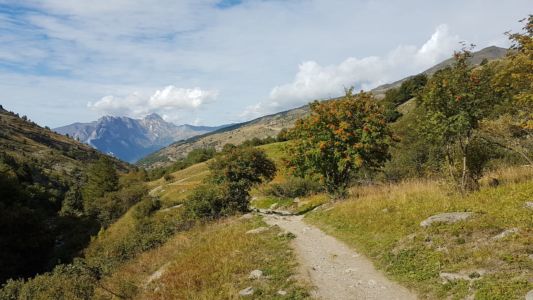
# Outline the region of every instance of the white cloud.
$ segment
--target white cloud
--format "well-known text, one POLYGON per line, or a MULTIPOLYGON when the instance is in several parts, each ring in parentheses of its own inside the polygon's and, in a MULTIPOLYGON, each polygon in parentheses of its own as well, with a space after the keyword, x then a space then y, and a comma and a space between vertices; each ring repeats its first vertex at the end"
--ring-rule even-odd
POLYGON ((447 25, 443 24, 438 26, 432 36, 421 47, 411 46, 399 46, 382 57, 371 56, 359 59, 352 57, 347 58, 339 64, 323 66, 315 61, 307 61, 300 64, 296 75, 292 82, 274 87, 271 91, 268 100, 259 103, 248 107, 242 115, 250 117, 303 105, 313 100, 334 97, 342 93, 344 89, 353 86, 357 89, 369 90, 381 84, 397 80, 401 77, 418 73, 451 56, 453 50, 459 47, 459 36, 450 34, 447 25))
POLYGON ((216 99, 218 95, 218 91, 214 90, 203 90, 199 88, 180 88, 170 85, 160 90, 156 90, 152 96, 148 97, 143 96, 141 93, 137 92, 132 93, 124 97, 119 97, 111 95, 106 96, 95 102, 90 102, 86 105, 91 109, 101 114, 121 116, 142 117, 150 113, 158 113, 164 115, 166 120, 176 120, 179 115, 185 111, 193 111, 216 99))
MULTIPOLYGON (((197 117, 211 125, 242 121, 246 117, 238 115, 244 108, 264 99, 257 111, 273 111, 301 104, 325 91, 323 97, 339 94, 344 86, 359 84, 366 86, 409 75, 418 63, 428 63, 441 55, 437 44, 428 42, 425 48, 421 47, 438 24, 445 23, 464 40, 484 47, 494 42, 501 46, 509 45, 501 33, 507 30, 517 31, 521 26, 518 22, 530 6, 530 0, 513 0, 513 6, 505 1, 490 0, 410 1, 363 0, 345 1, 318 0, 278 1, 247 0, 230 8, 218 9, 215 5, 222 0, 139 0, 98 0, 86 1, 64 0, 0 0, 7 9, 0 12, 0 77, 9 79, 0 81, 4 104, 47 125, 53 127, 79 121, 90 121, 97 117, 97 111, 86 109, 86 102, 100 99, 105 95, 115 95, 111 103, 123 102, 132 91, 137 91, 145 104, 158 88, 167 83, 178 83, 182 87, 205 87, 222 91, 217 102, 193 113, 184 113, 180 122, 192 123, 197 117), (297 81, 295 74, 300 63, 303 68, 297 84, 308 88, 297 97, 284 97, 296 93, 285 87, 297 81), (403 62, 406 69, 390 67, 391 61, 405 60, 405 56, 412 60, 403 62), (43 106, 57 105, 56 114, 50 109, 43 115, 43 106), (357 78, 350 75, 352 69, 364 74, 357 78), (379 63, 365 62, 365 58, 374 57, 379 63), (279 97, 270 98, 271 93, 279 97), (481 1, 484 9, 479 9, 481 1)), ((107 104, 117 112, 128 108, 107 104)), ((444 31, 434 39, 443 42, 444 31)))

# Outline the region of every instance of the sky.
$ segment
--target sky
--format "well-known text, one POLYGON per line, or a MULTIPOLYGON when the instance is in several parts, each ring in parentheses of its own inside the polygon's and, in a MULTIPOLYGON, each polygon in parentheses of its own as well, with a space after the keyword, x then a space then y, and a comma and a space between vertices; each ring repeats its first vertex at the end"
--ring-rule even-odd
POLYGON ((238 122, 300 106, 314 100, 338 96, 348 87, 365 90, 418 73, 449 57, 461 47, 460 42, 473 43, 480 49, 492 45, 509 47, 504 31, 519 31, 522 25, 518 21, 533 12, 533 3, 529 0, 387 0, 116 0, 46 0, 0 0, 0 104, 44 126, 56 127, 76 122, 89 122, 105 115, 126 116, 139 118, 154 112, 177 124, 216 125, 238 122))

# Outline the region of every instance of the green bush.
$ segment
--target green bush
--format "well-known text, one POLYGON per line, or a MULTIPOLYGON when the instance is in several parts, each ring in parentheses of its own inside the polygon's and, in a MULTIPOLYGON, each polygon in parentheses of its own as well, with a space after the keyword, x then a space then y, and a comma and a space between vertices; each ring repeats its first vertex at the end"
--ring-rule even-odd
POLYGON ((160 209, 161 205, 161 203, 158 199, 154 199, 150 197, 148 197, 143 199, 140 203, 133 208, 133 217, 137 220, 150 216, 152 213, 160 209))
POLYGON ((185 203, 186 211, 188 216, 194 219, 213 219, 235 212, 231 204, 227 202, 226 196, 222 189, 218 186, 214 185, 202 185, 194 190, 185 203))
POLYGON ((73 264, 65 265, 58 265, 52 272, 44 273, 26 281, 22 280, 11 280, 7 281, 0 291, 0 299, 66 299, 92 299, 94 295, 94 290, 96 286, 96 279, 88 268, 79 260, 73 264))
POLYGON ((266 195, 284 198, 289 198, 302 197, 318 193, 324 190, 323 186, 317 181, 308 178, 290 177, 285 182, 279 183, 274 183, 270 184, 263 188, 263 193, 266 195))
POLYGON ((147 195, 147 188, 143 185, 136 185, 118 191, 107 193, 103 196, 95 199, 89 203, 86 203, 87 212, 91 215, 95 216, 102 226, 107 227, 122 215, 132 206, 143 199, 143 197, 147 195))

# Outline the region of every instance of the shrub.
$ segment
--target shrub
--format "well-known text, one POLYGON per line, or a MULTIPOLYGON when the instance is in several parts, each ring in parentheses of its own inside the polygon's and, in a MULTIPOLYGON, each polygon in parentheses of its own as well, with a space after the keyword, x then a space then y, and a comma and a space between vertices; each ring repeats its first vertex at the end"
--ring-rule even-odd
POLYGON ((165 174, 163 177, 165 181, 170 181, 174 178, 173 175, 169 174, 165 174))
POLYGON ((150 197, 146 197, 135 206, 133 210, 133 217, 137 220, 150 216, 152 213, 160 209, 162 203, 158 200, 160 199, 155 199, 150 197))
POLYGON ((194 219, 214 219, 230 213, 235 212, 231 204, 226 201, 224 193, 220 187, 213 185, 202 185, 194 190, 185 203, 187 216, 194 219))

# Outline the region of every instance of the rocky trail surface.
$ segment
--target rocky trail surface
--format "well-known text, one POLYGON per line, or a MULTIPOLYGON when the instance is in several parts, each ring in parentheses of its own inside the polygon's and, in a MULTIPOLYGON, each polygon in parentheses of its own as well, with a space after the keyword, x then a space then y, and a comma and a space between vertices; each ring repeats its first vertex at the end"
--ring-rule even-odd
POLYGON ((319 299, 382 299, 393 300, 416 299, 416 295, 398 284, 391 281, 374 268, 373 264, 365 257, 357 253, 344 244, 313 226, 303 222, 303 216, 286 216, 264 215, 265 221, 271 225, 278 225, 281 229, 292 233, 296 236, 292 242, 292 246, 296 252, 302 275, 309 279, 314 287, 314 296, 319 299))

